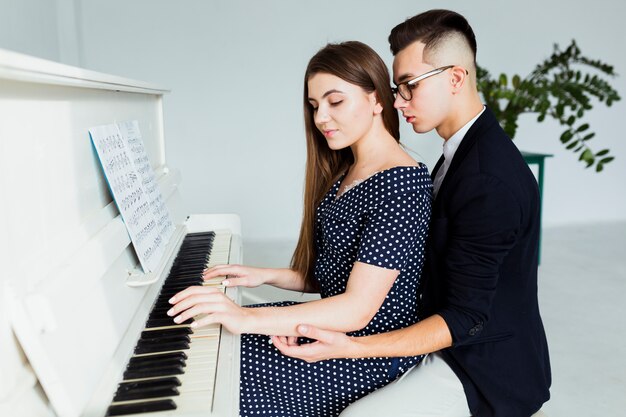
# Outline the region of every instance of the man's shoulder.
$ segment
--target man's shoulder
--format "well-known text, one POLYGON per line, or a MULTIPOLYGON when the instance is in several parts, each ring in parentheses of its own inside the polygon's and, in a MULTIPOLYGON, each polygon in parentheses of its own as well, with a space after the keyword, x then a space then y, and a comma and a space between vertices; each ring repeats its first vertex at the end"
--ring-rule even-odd
POLYGON ((519 150, 512 140, 506 134, 497 122, 477 132, 472 151, 467 155, 477 159, 477 164, 478 173, 505 178, 511 175, 517 177, 521 175, 531 178, 532 174, 528 168, 519 150))

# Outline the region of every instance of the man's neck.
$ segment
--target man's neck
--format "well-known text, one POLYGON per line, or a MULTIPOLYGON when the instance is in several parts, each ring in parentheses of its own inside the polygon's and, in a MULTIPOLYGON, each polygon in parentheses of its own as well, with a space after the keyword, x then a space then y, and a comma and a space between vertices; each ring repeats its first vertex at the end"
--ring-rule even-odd
POLYGON ((450 117, 436 129, 438 134, 446 141, 462 128, 466 124, 482 111, 484 106, 477 95, 476 95, 475 99, 470 100, 472 101, 461 106, 455 111, 451 112, 450 117))

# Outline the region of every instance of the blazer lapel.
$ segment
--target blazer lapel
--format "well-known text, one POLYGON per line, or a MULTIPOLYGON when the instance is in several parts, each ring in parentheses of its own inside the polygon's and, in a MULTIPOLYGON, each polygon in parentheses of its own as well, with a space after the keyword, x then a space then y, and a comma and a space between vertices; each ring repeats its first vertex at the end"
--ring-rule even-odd
POLYGON ((431 173, 431 179, 434 181, 436 174, 441 167, 444 161, 444 157, 442 154, 439 159, 431 173))

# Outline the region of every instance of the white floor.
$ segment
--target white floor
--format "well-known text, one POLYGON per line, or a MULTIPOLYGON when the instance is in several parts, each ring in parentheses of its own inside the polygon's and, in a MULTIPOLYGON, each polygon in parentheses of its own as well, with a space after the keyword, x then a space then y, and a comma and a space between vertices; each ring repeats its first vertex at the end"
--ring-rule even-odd
MULTIPOLYGON (((539 271, 539 299, 550 348, 553 377, 552 398, 543 409, 549 417, 609 417, 626 415, 626 298, 626 223, 603 224, 545 228, 543 234, 542 260, 539 271)), ((287 266, 293 249, 293 242, 245 242, 245 264, 261 266, 287 266)), ((297 293, 261 288, 244 292, 247 303, 280 300, 302 300, 311 298, 297 293)))
POLYGON ((543 245, 543 256, 539 271, 539 300, 549 343, 553 373, 552 398, 543 408, 550 417, 564 416, 573 417, 609 417, 626 415, 626 301, 626 223, 604 224, 550 228, 544 230, 543 245))

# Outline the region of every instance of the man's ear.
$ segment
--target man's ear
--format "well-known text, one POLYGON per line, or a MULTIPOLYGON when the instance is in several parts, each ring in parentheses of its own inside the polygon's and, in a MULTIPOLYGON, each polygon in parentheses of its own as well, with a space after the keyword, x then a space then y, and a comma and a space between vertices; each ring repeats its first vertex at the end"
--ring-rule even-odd
POLYGON ((453 94, 460 92, 468 78, 468 72, 464 68, 455 66, 451 69, 451 73, 450 82, 452 86, 452 90, 453 94))

